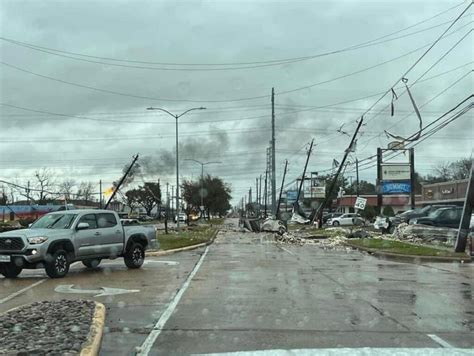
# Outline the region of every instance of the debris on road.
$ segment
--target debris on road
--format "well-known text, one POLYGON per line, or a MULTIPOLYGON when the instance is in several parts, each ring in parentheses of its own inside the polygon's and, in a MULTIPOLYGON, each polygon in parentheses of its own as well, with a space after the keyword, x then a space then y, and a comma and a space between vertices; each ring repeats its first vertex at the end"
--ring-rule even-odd
POLYGON ((83 344, 87 340, 95 308, 95 302, 86 300, 60 300, 58 301, 45 301, 37 302, 14 309, 0 316, 0 355, 13 355, 25 353, 29 355, 58 354, 80 354, 83 344))
POLYGON ((301 246, 305 244, 305 240, 285 231, 283 234, 276 233, 274 236, 275 240, 279 243, 294 244, 300 245, 301 246))
POLYGON ((261 231, 270 232, 277 232, 280 234, 282 234, 287 231, 286 227, 285 226, 281 220, 276 220, 269 218, 265 220, 264 221, 261 226, 261 231))

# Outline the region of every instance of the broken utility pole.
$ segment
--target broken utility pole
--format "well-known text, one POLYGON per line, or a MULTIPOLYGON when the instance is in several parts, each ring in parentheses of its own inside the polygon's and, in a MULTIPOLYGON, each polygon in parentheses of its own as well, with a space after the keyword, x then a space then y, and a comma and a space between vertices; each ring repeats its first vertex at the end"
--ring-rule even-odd
POLYGON ((296 206, 299 204, 299 200, 303 186, 305 179, 306 172, 310 156, 312 151, 314 140, 315 139, 312 139, 309 150, 308 151, 306 160, 302 177, 299 187, 295 203, 294 202, 294 206, 296 206))
POLYGON ((322 228, 322 220, 323 210, 331 198, 331 196, 341 171, 344 166, 348 155, 351 151, 355 142, 357 135, 363 122, 363 115, 359 121, 356 129, 353 135, 349 145, 345 152, 343 159, 339 165, 338 170, 335 175, 327 192, 324 200, 322 204, 318 208, 312 219, 312 224, 317 217, 318 220, 318 228, 322 228))
POLYGON ((285 166, 282 181, 281 188, 279 193, 279 197, 277 206, 276 215, 276 219, 278 219, 280 207, 282 194, 285 180, 286 174, 287 172, 288 160, 285 160, 285 166))
POLYGON ((111 196, 107 202, 104 208, 106 210, 107 210, 109 205, 115 196, 120 187, 123 183, 130 172, 134 165, 138 159, 139 155, 137 153, 133 158, 133 160, 131 164, 125 173, 120 180, 116 187, 115 186, 111 196))
MULTIPOLYGON (((471 161, 471 167, 466 196, 464 204, 462 217, 461 219, 459 228, 455 245, 455 252, 465 252, 466 247, 470 228, 470 222, 473 210, 474 202, 474 173, 473 175, 474 168, 472 158, 471 161)), ((473 247, 471 245, 471 252, 473 247)))

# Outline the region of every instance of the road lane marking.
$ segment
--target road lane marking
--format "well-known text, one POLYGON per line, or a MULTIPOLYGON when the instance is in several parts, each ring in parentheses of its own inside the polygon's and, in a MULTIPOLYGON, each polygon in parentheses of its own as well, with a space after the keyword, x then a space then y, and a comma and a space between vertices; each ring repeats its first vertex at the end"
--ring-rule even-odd
POLYGON ((169 303, 167 307, 155 325, 152 331, 147 337, 139 349, 136 355, 142 355, 147 356, 166 323, 169 319, 176 308, 180 300, 189 286, 193 278, 196 274, 203 262, 209 250, 209 246, 207 246, 204 252, 195 266, 187 278, 179 291, 175 296, 173 300, 169 303))
MULTIPOLYGON (((419 355, 442 356, 446 356, 446 351, 441 348, 377 348, 366 347, 362 348, 337 348, 303 349, 294 349, 286 350, 280 349, 230 352, 214 353, 205 353, 199 354, 193 353, 190 355, 209 356, 286 356, 290 355, 307 356, 337 356, 341 355, 360 356, 389 356, 396 355, 415 356, 419 355)), ((464 356, 472 355, 471 349, 465 349, 457 348, 450 350, 449 355, 464 356)))
POLYGON ((276 246, 279 248, 292 255, 296 255, 294 253, 281 246, 276 246))
POLYGON ((2 299, 0 299, 0 304, 2 304, 8 301, 25 292, 41 284, 46 281, 46 279, 42 279, 38 281, 12 294, 2 299))
POLYGON ((434 334, 427 334, 427 336, 431 338, 434 341, 440 345, 445 348, 454 348, 453 346, 438 336, 434 334))

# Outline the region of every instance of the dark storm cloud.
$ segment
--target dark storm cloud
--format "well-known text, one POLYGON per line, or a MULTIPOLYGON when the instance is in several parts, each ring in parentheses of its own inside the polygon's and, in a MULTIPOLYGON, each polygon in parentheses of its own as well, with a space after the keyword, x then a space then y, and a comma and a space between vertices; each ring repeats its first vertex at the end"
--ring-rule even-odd
MULTIPOLYGON (((330 80, 394 58, 433 41, 447 25, 410 37, 345 53, 284 65, 243 70, 202 72, 149 70, 110 66, 74 60, 0 42, 1 60, 32 72, 83 85, 157 99, 141 99, 104 93, 53 81, 0 65, 0 87, 1 101, 17 106, 96 119, 60 117, 0 107, 0 154, 2 162, 1 177, 28 177, 37 167, 54 166, 60 176, 74 175, 81 180, 117 180, 132 155, 139 152, 142 173, 146 178, 159 176, 168 181, 174 175, 174 120, 165 115, 144 111, 147 106, 157 106, 178 113, 195 106, 205 105, 209 110, 193 113, 180 119, 180 157, 204 160, 218 159, 224 163, 208 168, 212 173, 222 175, 239 191, 246 189, 265 168, 265 151, 270 139, 270 90, 276 88, 277 164, 280 169, 284 158, 290 158, 292 174, 296 176, 305 160, 305 150, 292 154, 314 138, 317 146, 310 162, 312 171, 329 168, 333 158, 340 158, 348 143, 348 137, 335 132, 341 124, 351 133, 360 114, 375 101, 377 97, 338 105, 334 108, 307 110, 306 106, 323 107, 387 90, 423 51, 417 52, 370 70, 338 80, 330 80), (263 95, 267 97, 250 101, 193 103, 164 101, 159 98, 215 100, 235 99, 263 95), (327 83, 286 94, 280 92, 327 81, 327 83), (7 138, 32 142, 4 143, 7 138), (89 140, 101 137, 120 137, 115 140, 89 140), (265 110, 247 107, 266 104, 265 110), (228 132, 219 137, 212 129, 228 132), (223 107, 239 107, 234 109, 217 111, 223 107), (253 116, 264 117, 238 121, 253 116), (51 142, 34 142, 40 139, 51 142)), ((305 56, 345 47, 370 40, 413 24, 456 4, 452 2, 400 2, 322 1, 274 2, 232 1, 214 2, 200 1, 170 2, 89 0, 78 2, 46 1, 3 1, 1 5, 1 36, 52 48, 98 56, 154 62, 196 63, 247 62, 305 56)), ((469 154, 473 143, 465 138, 472 130, 472 118, 466 116, 417 147, 419 157, 432 157, 429 164, 420 160, 419 167, 427 172, 440 160, 451 160, 469 154)), ((405 95, 396 102, 396 116, 390 117, 387 110, 374 119, 370 112, 356 154, 361 157, 372 155, 378 146, 385 146, 389 141, 381 132, 395 125, 390 131, 404 136, 417 130, 416 117, 404 118, 411 105, 405 95)), ((472 77, 467 77, 421 110, 424 122, 429 123, 472 91, 472 77)), ((420 105, 430 100, 471 67, 467 66, 447 75, 413 86, 413 96, 420 105)), ((474 57, 468 38, 425 76, 431 76, 464 64, 474 57)), ((439 43, 409 76, 410 84, 452 46, 465 32, 461 31, 439 43)), ((438 24, 452 19, 461 11, 460 7, 407 32, 438 24)), ((193 173, 199 167, 180 161, 183 174, 193 173)), ((387 96, 376 108, 376 112, 391 102, 387 96)), ((376 172, 369 170, 363 173, 372 180, 376 172)), ((461 26, 469 23, 468 17, 460 21, 461 26)))

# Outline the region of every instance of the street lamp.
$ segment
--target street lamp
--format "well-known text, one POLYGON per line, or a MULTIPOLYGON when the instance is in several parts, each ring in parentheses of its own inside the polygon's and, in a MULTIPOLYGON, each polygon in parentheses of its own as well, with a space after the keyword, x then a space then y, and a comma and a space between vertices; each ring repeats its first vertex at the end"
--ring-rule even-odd
POLYGON ((178 119, 187 113, 191 111, 198 110, 203 110, 207 108, 203 107, 198 107, 189 109, 185 111, 180 114, 174 114, 167 110, 162 108, 150 107, 146 110, 156 110, 164 112, 171 116, 175 118, 176 122, 176 207, 177 225, 177 229, 179 232, 179 160, 178 137, 178 119))
POLYGON ((203 215, 204 206, 203 201, 203 175, 204 167, 205 165, 214 164, 219 164, 223 163, 221 161, 217 161, 203 162, 193 159, 184 159, 187 161, 192 161, 197 163, 201 165, 201 189, 200 193, 201 201, 201 218, 203 215))

